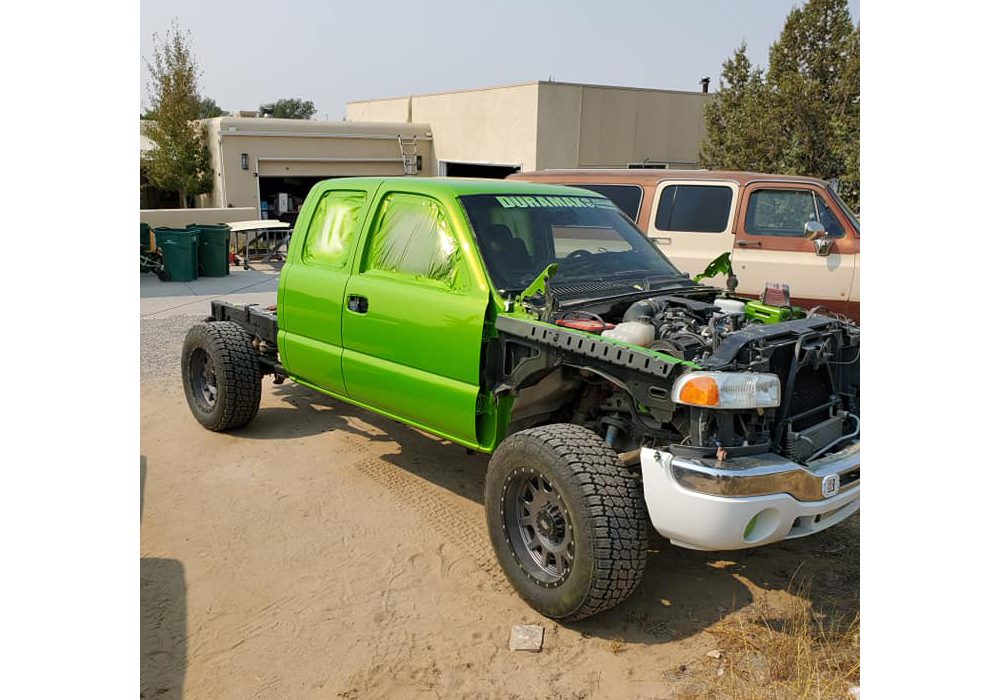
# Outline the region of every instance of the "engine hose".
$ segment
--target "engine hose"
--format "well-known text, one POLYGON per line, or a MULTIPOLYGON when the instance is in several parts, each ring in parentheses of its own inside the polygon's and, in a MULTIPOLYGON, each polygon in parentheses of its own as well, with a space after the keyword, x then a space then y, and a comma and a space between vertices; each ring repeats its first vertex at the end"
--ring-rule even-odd
POLYGON ((839 437, 835 440, 824 447, 817 451, 805 461, 807 462, 811 461, 821 454, 827 451, 834 446, 846 439, 852 438, 859 434, 860 430, 860 420, 855 414, 848 413, 848 417, 855 419, 855 430, 851 433, 839 437))

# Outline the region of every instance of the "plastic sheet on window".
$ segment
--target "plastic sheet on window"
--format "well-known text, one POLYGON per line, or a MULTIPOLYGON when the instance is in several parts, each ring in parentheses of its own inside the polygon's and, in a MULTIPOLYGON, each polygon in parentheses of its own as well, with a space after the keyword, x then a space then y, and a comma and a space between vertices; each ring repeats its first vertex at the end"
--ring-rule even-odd
POLYGON ((381 214, 374 230, 371 234, 367 268, 414 275, 441 282, 451 288, 455 287, 458 280, 459 245, 456 238, 439 206, 431 200, 418 196, 397 194, 390 195, 383 201, 381 214))
POLYGON ((329 266, 344 267, 347 263, 365 210, 366 194, 361 192, 347 191, 332 191, 324 194, 317 205, 310 223, 303 252, 303 258, 306 263, 316 263, 329 266))

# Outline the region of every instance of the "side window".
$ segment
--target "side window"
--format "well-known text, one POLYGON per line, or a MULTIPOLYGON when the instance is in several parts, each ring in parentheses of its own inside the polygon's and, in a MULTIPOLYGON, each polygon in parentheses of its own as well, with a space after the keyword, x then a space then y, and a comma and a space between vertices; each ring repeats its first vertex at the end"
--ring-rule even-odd
POLYGON ((606 197, 616 204, 633 222, 637 221, 643 192, 641 187, 633 185, 616 185, 596 184, 564 183, 568 186, 577 187, 595 192, 606 197))
POLYGON ((318 202, 308 229, 303 249, 303 262, 327 267, 344 268, 349 262, 350 256, 365 210, 367 195, 363 192, 334 190, 324 194, 318 202))
POLYGON ((803 237, 805 222, 817 220, 816 209, 812 192, 807 190, 766 190, 760 189, 753 191, 750 195, 746 217, 746 230, 749 234, 791 237, 803 237))
POLYGON ((828 238, 842 238, 844 235, 844 230, 839 221, 833 214, 827 206, 822 197, 816 196, 816 202, 819 214, 819 219, 826 230, 828 238))
POLYGON ((383 199, 369 241, 364 270, 378 270, 415 276, 442 283, 451 288, 457 287, 459 279, 459 248, 457 239, 439 205, 434 201, 423 196, 404 194, 390 194, 383 199))
POLYGON ((662 190, 655 218, 655 229, 662 231, 720 233, 726 232, 734 190, 727 186, 695 185, 669 185, 662 190))

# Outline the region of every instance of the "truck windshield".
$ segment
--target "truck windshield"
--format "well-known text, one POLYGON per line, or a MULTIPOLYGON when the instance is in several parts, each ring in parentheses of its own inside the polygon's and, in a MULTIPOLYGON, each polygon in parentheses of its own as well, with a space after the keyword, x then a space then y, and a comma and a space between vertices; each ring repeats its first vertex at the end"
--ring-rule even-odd
POLYGON ((611 278, 620 279, 655 277, 684 277, 659 250, 606 197, 490 194, 459 197, 468 217, 491 279, 498 290, 520 292, 549 264, 558 263, 557 279, 561 281, 577 280, 600 281, 611 278))

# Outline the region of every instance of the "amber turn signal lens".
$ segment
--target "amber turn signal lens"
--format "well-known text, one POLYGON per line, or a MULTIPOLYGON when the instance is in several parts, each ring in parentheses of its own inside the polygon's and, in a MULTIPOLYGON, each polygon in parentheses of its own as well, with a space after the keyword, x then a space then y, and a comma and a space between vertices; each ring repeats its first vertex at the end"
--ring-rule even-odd
POLYGON ((680 401, 686 404, 694 405, 715 406, 719 404, 719 392, 717 384, 713 378, 706 376, 701 376, 690 379, 682 386, 679 397, 680 401))

